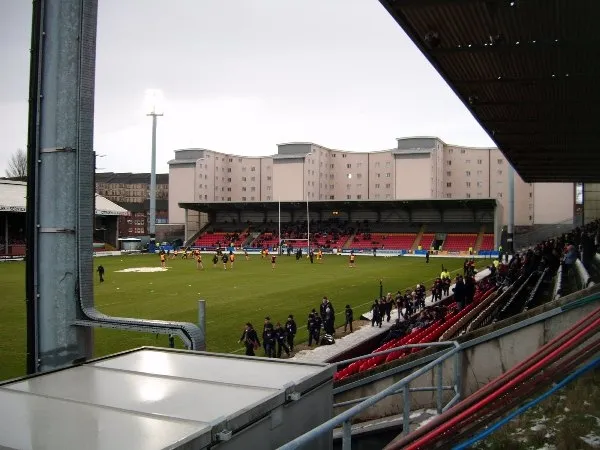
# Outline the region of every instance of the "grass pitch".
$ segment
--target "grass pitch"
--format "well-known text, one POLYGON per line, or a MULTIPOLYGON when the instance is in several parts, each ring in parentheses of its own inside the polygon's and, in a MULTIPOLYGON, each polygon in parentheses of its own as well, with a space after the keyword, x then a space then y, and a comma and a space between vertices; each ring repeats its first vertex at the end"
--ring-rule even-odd
MULTIPOLYGON (((289 314, 293 314, 299 327, 296 342, 307 341, 306 319, 310 310, 319 306, 322 297, 326 295, 332 300, 337 316, 336 325, 342 322, 345 304, 351 304, 356 319, 367 310, 379 292, 379 279, 383 280, 384 292, 403 290, 421 282, 428 284, 440 273, 442 264, 451 271, 462 270, 462 258, 432 258, 430 264, 425 264, 424 258, 358 256, 355 269, 348 268, 348 256, 327 255, 322 263, 310 264, 308 260, 295 261, 295 257, 279 256, 275 270, 271 268, 270 259, 263 259, 257 255, 251 255, 248 262, 239 254, 232 270, 224 270, 221 262, 214 268, 209 254, 204 256, 205 270, 197 270, 194 260, 168 260, 168 271, 156 273, 119 273, 118 270, 140 267, 156 267, 160 265, 158 256, 151 255, 94 258, 95 266, 102 264, 106 270, 104 283, 100 284, 95 274, 95 302, 100 311, 111 315, 192 322, 197 322, 197 300, 206 299, 207 329, 207 351, 241 353, 242 349, 238 341, 246 320, 252 322, 260 334, 264 317, 268 314, 274 323, 278 321, 284 323, 289 314)), ((0 380, 25 374, 25 262, 9 262, 0 264, 0 279, 2 283, 2 294, 0 298, 0 380)), ((145 345, 168 346, 168 337, 139 333, 99 329, 95 331, 95 355, 100 356, 145 345)))

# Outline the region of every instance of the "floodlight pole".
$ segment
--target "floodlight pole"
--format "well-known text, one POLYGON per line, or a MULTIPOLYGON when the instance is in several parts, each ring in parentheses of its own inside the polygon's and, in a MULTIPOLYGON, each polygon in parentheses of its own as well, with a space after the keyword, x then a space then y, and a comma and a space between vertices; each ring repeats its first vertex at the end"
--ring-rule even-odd
POLYGON ((513 239, 514 233, 514 221, 515 197, 514 174, 514 168, 509 163, 508 174, 508 209, 507 244, 507 250, 508 254, 514 254, 514 243, 513 239))
POLYGON ((282 254, 282 250, 281 229, 281 202, 279 197, 278 204, 278 254, 280 255, 282 254))
POLYGON ((307 194, 306 204, 307 216, 307 253, 310 254, 310 218, 309 207, 308 192, 307 194))
POLYGON ((157 117, 164 115, 157 112, 154 110, 147 115, 152 117, 152 142, 151 165, 150 190, 150 211, 149 226, 150 244, 149 248, 150 254, 154 252, 156 245, 156 170, 156 141, 157 117))

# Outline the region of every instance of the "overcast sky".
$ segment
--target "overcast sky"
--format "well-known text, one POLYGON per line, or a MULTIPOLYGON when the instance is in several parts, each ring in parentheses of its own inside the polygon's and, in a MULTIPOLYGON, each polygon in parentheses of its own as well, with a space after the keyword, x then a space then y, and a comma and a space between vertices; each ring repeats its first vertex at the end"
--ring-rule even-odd
MULTIPOLYGON (((357 151, 381 150, 394 147, 397 136, 436 135, 449 143, 472 146, 494 145, 454 94, 377 0, 99 0, 96 88, 95 151, 104 156, 97 164, 106 171, 149 171, 151 119, 145 116, 144 99, 146 89, 155 88, 163 90, 165 116, 159 119, 157 164, 160 171, 167 171, 174 148, 199 147, 242 155, 267 155, 276 153, 276 143, 299 141, 311 141, 330 148, 357 151)), ((26 148, 28 79, 31 2, 23 0, 0 0, 0 60, 2 64, 0 90, 0 175, 4 175, 7 158, 18 148, 26 148)))

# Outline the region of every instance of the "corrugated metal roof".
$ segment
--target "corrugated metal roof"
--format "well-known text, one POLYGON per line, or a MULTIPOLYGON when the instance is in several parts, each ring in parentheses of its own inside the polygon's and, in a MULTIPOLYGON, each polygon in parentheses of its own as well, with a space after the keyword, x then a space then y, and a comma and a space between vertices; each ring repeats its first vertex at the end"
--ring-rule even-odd
MULTIPOLYGON (((4 180, 0 180, 0 212, 26 212, 26 206, 27 184, 23 182, 4 180)), ((96 194, 96 215, 122 215, 127 213, 127 210, 104 197, 100 195, 96 194)))
POLYGON ((529 182, 558 181, 598 181, 600 175, 597 169, 600 158, 593 150, 595 145, 596 117, 600 117, 600 68, 596 56, 599 42, 596 23, 600 13, 600 0, 379 0, 386 8, 449 84, 525 180, 529 182))

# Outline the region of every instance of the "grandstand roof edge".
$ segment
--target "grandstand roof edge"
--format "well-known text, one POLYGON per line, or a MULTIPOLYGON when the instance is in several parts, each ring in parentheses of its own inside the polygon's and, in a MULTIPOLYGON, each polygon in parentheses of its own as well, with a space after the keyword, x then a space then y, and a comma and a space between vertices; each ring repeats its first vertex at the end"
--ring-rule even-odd
MULTIPOLYGON (((434 199, 400 200, 345 201, 309 201, 309 208, 314 211, 328 210, 371 209, 381 210, 390 208, 407 209, 414 209, 420 207, 435 209, 465 208, 474 209, 495 209, 497 205, 497 200, 492 198, 485 199, 434 199)), ((273 201, 271 202, 222 202, 200 203, 185 202, 177 203, 180 208, 203 212, 211 212, 241 210, 278 210, 279 202, 273 201)), ((281 203, 281 209, 306 209, 306 201, 288 201, 281 203)))

